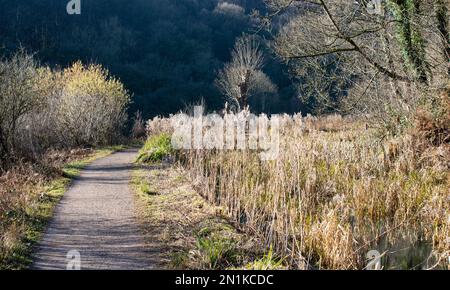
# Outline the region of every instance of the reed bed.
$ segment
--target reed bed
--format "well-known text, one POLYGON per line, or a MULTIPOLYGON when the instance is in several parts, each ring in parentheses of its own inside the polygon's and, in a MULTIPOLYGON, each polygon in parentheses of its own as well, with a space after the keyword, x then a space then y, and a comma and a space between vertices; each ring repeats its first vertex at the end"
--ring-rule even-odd
MULTIPOLYGON (((428 151, 418 150, 418 140, 409 133, 395 139, 382 140, 362 122, 336 116, 321 118, 284 115, 282 119, 280 153, 277 159, 272 161, 261 161, 257 152, 250 150, 186 150, 177 152, 176 158, 189 172, 195 187, 208 201, 223 208, 226 213, 238 226, 259 237, 267 248, 273 247, 274 251, 292 268, 309 269, 363 269, 368 265, 367 253, 375 249, 382 254, 382 264, 385 269, 406 269, 447 268, 450 251, 450 178, 449 167, 450 149, 447 143, 428 151)), ((158 122, 165 131, 169 130, 168 119, 155 119, 147 125, 157 132, 158 122)))

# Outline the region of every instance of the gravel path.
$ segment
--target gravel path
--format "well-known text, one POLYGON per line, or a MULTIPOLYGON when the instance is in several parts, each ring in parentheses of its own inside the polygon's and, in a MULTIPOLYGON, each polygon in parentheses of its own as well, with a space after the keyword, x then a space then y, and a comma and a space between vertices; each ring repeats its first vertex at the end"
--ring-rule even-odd
POLYGON ((131 166, 136 154, 136 150, 126 150, 95 161, 83 170, 80 177, 76 179, 55 210, 55 214, 43 238, 36 248, 32 269, 66 269, 68 264, 77 265, 77 250, 80 254, 81 269, 152 269, 157 255, 148 250, 135 215, 134 195, 129 187, 131 166))

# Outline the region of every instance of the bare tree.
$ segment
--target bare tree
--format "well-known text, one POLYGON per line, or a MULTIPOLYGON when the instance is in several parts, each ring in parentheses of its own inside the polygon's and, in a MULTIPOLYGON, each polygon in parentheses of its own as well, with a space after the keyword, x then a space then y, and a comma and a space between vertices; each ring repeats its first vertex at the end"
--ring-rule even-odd
POLYGON ((28 55, 24 51, 20 51, 8 60, 0 60, 0 169, 8 164, 14 156, 15 150, 17 128, 22 117, 26 114, 37 108, 41 103, 42 99, 42 95, 38 86, 37 75, 37 66, 32 56, 28 55))
POLYGON ((384 112, 397 112, 405 117, 408 112, 413 112, 418 100, 428 91, 446 86, 448 82, 448 32, 447 13, 444 1, 434 0, 384 0, 378 12, 374 14, 368 5, 374 1, 320 0, 266 0, 270 13, 263 17, 264 23, 272 21, 275 35, 272 47, 277 55, 291 65, 293 74, 299 78, 302 96, 327 108, 335 108, 344 102, 343 108, 356 110, 361 113, 384 112))
POLYGON ((411 0, 388 0, 384 8, 386 13, 378 15, 369 13, 366 6, 368 1, 327 1, 323 0, 311 1, 295 0, 291 1, 283 0, 267 0, 271 7, 276 7, 275 15, 290 7, 296 8, 302 14, 300 18, 298 13, 293 13, 292 21, 305 25, 297 33, 284 29, 277 41, 275 47, 280 55, 289 59, 299 59, 319 57, 332 54, 349 53, 356 55, 369 64, 380 73, 393 79, 406 81, 418 80, 424 83, 428 81, 427 70, 427 61, 424 55, 424 30, 420 27, 423 22, 422 16, 424 11, 432 11, 432 4, 411 0), (410 66, 413 71, 414 75, 407 75, 401 70, 392 69, 378 54, 371 53, 376 46, 373 42, 375 40, 379 41, 379 36, 385 33, 395 37, 406 65, 410 66))
POLYGON ((276 91, 276 87, 262 70, 264 59, 263 52, 254 36, 244 36, 238 39, 232 52, 232 58, 231 62, 226 64, 224 68, 220 71, 216 80, 216 84, 220 91, 228 98, 230 102, 236 104, 241 110, 248 106, 249 97, 260 91, 272 92, 276 91))

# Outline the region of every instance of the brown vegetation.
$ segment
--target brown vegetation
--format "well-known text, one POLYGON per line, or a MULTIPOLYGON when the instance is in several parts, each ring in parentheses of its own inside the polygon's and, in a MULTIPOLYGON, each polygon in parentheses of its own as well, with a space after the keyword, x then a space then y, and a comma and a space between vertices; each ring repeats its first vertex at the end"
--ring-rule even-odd
POLYGON ((223 209, 212 205, 205 201, 192 187, 184 169, 165 163, 158 163, 135 170, 132 183, 138 194, 139 215, 142 220, 149 247, 158 252, 160 264, 156 267, 168 269, 221 269, 233 267, 245 267, 257 256, 259 247, 255 239, 237 231, 223 213, 223 209))
MULTIPOLYGON (((177 158, 188 171, 197 191, 210 202, 225 209, 228 216, 244 230, 261 238, 267 250, 271 247, 294 268, 362 269, 367 265, 366 254, 373 249, 385 254, 383 264, 385 268, 420 269, 424 268, 445 267, 450 251, 449 237, 449 163, 441 162, 450 156, 444 146, 431 154, 426 150, 418 151, 416 137, 408 134, 382 141, 378 138, 377 130, 367 129, 362 122, 343 122, 341 117, 333 116, 322 119, 310 117, 306 118, 283 116, 280 156, 274 161, 261 161, 257 152, 249 150, 200 150, 180 151, 176 154, 177 158)), ((156 128, 159 120, 163 129, 168 120, 158 119, 148 123, 156 128)))
POLYGON ((108 71, 97 65, 84 65, 79 62, 68 68, 61 71, 41 66, 29 55, 21 50, 10 58, 0 60, 0 268, 23 268, 28 262, 30 247, 37 239, 45 224, 51 216, 53 207, 62 195, 70 177, 75 174, 82 164, 75 164, 70 168, 62 168, 73 160, 79 160, 92 155, 92 149, 79 149, 112 144, 119 141, 122 136, 121 131, 126 120, 126 109, 131 97, 120 82, 109 75, 108 71))
POLYGON ((62 71, 56 71, 46 67, 40 67, 32 57, 23 52, 19 52, 10 59, 0 60, 0 168, 5 170, 22 159, 37 160, 43 152, 50 148, 63 148, 104 145, 111 144, 120 140, 122 128, 126 120, 126 111, 130 98, 128 93, 120 82, 109 75, 108 71, 97 65, 85 66, 79 62, 62 71))

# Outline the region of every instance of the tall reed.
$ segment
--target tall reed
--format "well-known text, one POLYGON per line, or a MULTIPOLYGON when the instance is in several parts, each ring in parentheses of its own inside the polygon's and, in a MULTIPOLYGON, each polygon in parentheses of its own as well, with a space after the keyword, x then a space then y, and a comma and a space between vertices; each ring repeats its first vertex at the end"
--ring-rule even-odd
MULTIPOLYGON (((416 149, 416 140, 409 135, 387 141, 381 141, 360 122, 350 121, 337 116, 321 119, 297 116, 283 116, 280 154, 275 161, 261 161, 257 152, 249 150, 197 150, 179 151, 177 157, 181 164, 188 170, 197 189, 209 201, 224 208, 225 212, 241 227, 259 236, 267 248, 271 246, 294 268, 363 269, 367 264, 366 256, 369 250, 378 250, 383 256, 383 265, 387 268, 427 268, 436 266, 443 267, 450 254, 450 196, 449 187, 450 175, 445 162, 445 156, 431 163, 441 162, 441 166, 432 166, 416 149)), ((448 148, 443 148, 445 154, 449 154, 448 148)))

